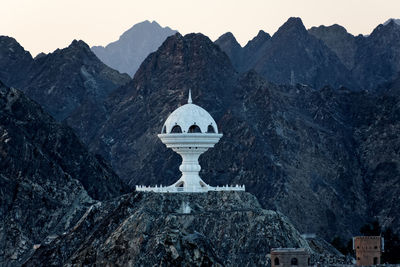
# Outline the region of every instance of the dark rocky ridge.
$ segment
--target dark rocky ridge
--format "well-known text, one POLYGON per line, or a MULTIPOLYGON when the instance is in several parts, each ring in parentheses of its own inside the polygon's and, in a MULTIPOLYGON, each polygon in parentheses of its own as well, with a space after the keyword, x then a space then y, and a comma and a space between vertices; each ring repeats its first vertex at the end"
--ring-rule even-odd
POLYGON ((82 41, 78 41, 74 40, 68 48, 58 49, 52 53, 40 55, 33 59, 28 52, 23 49, 14 39, 8 37, 2 36, 0 40, 0 51, 1 63, 0 78, 4 79, 6 84, 23 90, 27 96, 41 104, 43 108, 59 121, 61 121, 67 117, 83 104, 90 103, 96 104, 107 96, 112 91, 116 88, 128 82, 130 79, 128 75, 123 75, 103 64, 91 51, 87 44, 82 41))
POLYGON ((243 192, 211 192, 204 194, 177 194, 133 193, 110 202, 97 203, 91 207, 73 229, 50 244, 41 246, 25 266, 50 265, 54 266, 67 265, 100 265, 115 264, 120 266, 131 265, 156 265, 171 266, 175 265, 252 266, 262 266, 268 263, 267 255, 272 247, 303 247, 308 248, 308 244, 283 216, 275 212, 262 209, 253 195, 243 192), (187 205, 191 208, 190 213, 184 212, 183 207, 187 205))
MULTIPOLYGON (((233 46, 223 45, 221 47, 230 57, 235 66, 240 72, 244 72, 253 69, 269 81, 281 84, 291 84, 292 72, 294 75, 294 83, 301 83, 309 85, 315 88, 320 88, 326 85, 336 87, 345 86, 355 90, 359 90, 357 82, 352 77, 350 72, 333 52, 322 42, 307 32, 300 18, 290 18, 286 23, 281 26, 275 34, 270 39, 268 35, 261 33, 254 39, 261 40, 256 49, 248 47, 241 50, 236 48, 234 53, 231 52, 233 46)), ((230 39, 235 38, 231 35, 230 39)), ((222 43, 217 41, 218 44, 222 43)))
POLYGON ((76 223, 94 199, 109 199, 128 191, 126 187, 106 163, 100 157, 96 157, 89 153, 69 127, 56 123, 53 118, 43 111, 39 105, 25 97, 22 92, 6 87, 0 82, 0 229, 0 265, 17 265, 26 259, 33 251, 33 245, 42 243, 45 239, 62 233, 76 223))
POLYGON ((19 87, 23 85, 32 63, 33 59, 29 52, 24 50, 24 49, 14 38, 6 36, 0 36, 0 80, 4 83, 9 86, 14 86, 19 87))
POLYGON ((348 33, 346 29, 339 25, 336 24, 328 27, 324 26, 314 27, 308 30, 309 33, 319 39, 323 40, 326 45, 334 52, 336 53, 339 58, 343 63, 349 70, 353 69, 355 64, 355 56, 357 49, 357 45, 356 38, 352 34, 348 33))
MULTIPOLYGON (((212 185, 235 184, 245 184, 247 189, 256 196, 266 208, 278 210, 287 216, 301 232, 316 232, 329 239, 336 235, 348 237, 357 233, 361 225, 371 218, 382 214, 373 205, 383 205, 387 200, 380 196, 372 199, 366 171, 368 164, 359 153, 365 139, 359 133, 364 133, 376 116, 382 116, 385 109, 393 109, 398 101, 385 102, 379 110, 374 107, 378 96, 365 92, 352 92, 344 88, 339 90, 328 87, 318 90, 305 86, 279 86, 266 82, 254 71, 238 76, 225 54, 205 36, 192 34, 183 37, 178 34, 167 39, 157 52, 151 54, 140 67, 133 81, 113 92, 101 107, 86 106, 83 113, 70 118, 67 122, 82 134, 92 151, 99 153, 109 160, 123 179, 132 185, 137 184, 153 185, 158 184, 166 185, 176 181, 179 176, 180 157, 164 147, 156 136, 170 112, 187 101, 188 88, 192 89, 194 102, 209 111, 216 120, 224 136, 216 146, 200 158, 203 169, 201 174, 205 181, 212 185), (82 116, 85 121, 91 121, 90 125, 80 124, 82 116)), ((392 127, 390 121, 385 119, 377 132, 392 127)), ((391 216, 386 212, 379 218, 382 222, 391 216)), ((397 147, 396 140, 390 140, 388 146, 397 147)), ((377 181, 376 187, 385 182, 383 178, 377 181)), ((395 174, 392 181, 398 181, 400 177, 395 174)), ((394 228, 399 229, 399 225, 392 220, 394 228)), ((376 143, 367 151, 374 151, 376 143)), ((396 164, 388 168, 393 171, 396 164)))
POLYGON ((135 73, 144 59, 152 52, 156 50, 168 36, 175 34, 177 32, 167 27, 162 27, 156 22, 145 21, 135 25, 120 36, 119 40, 111 43, 104 47, 102 46, 94 46, 91 48, 98 58, 111 67, 123 73, 127 73, 132 77, 135 73))
POLYGON ((363 89, 374 90, 381 84, 391 81, 397 77, 400 71, 400 25, 396 24, 394 20, 390 20, 384 25, 378 25, 370 35, 365 37, 360 35, 355 37, 347 33, 343 27, 337 25, 333 25, 328 27, 323 26, 310 28, 309 32, 316 37, 324 42, 330 48, 334 51, 351 72, 353 76, 362 87, 363 89))
POLYGON ((227 32, 218 38, 215 42, 228 56, 231 60, 232 63, 235 68, 239 70, 241 66, 243 61, 242 54, 242 48, 235 38, 231 32, 227 32))
POLYGON ((28 96, 42 105, 44 109, 60 121, 67 117, 83 104, 88 102, 97 103, 104 99, 111 92, 116 88, 131 80, 127 75, 122 75, 118 72, 108 67, 99 60, 91 51, 87 44, 82 41, 78 41, 74 40, 69 47, 62 49, 36 59, 33 64, 31 74, 22 89, 28 96))

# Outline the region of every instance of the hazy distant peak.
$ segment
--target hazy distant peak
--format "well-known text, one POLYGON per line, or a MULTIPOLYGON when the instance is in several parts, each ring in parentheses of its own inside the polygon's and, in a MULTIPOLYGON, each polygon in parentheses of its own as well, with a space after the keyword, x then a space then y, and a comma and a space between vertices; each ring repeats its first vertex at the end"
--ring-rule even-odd
POLYGON ((134 25, 129 29, 124 32, 120 37, 120 41, 122 39, 130 39, 131 35, 140 34, 144 34, 147 32, 159 32, 164 31, 177 32, 168 27, 163 27, 159 25, 155 20, 151 22, 147 20, 143 21, 134 25))
POLYGON ((168 27, 162 27, 155 21, 150 22, 148 19, 132 26, 131 28, 127 30, 115 41, 110 43, 104 47, 102 46, 93 46, 92 50, 100 60, 109 66, 123 73, 127 73, 132 76, 136 71, 146 56, 153 52, 164 42, 167 37, 172 35, 178 32, 168 27))

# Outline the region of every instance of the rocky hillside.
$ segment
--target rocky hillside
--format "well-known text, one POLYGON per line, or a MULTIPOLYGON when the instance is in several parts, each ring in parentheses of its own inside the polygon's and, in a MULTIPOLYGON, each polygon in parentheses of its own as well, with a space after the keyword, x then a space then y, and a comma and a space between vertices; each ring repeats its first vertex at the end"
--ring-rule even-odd
POLYGON ((23 90, 27 96, 41 104, 43 108, 59 121, 63 120, 71 114, 82 105, 90 103, 96 104, 107 96, 112 91, 116 88, 128 82, 130 79, 127 75, 123 75, 102 63, 91 51, 87 44, 82 41, 78 41, 74 40, 68 48, 59 49, 47 55, 43 54, 33 59, 28 52, 23 49, 14 39, 7 37, 1 37, 0 48, 1 64, 4 64, 4 68, 1 68, 0 76, 4 78, 6 84, 23 90))
POLYGON ((33 251, 34 246, 61 234, 75 224, 95 199, 101 200, 113 198, 127 191, 126 187, 103 159, 89 153, 69 127, 56 123, 53 118, 43 111, 39 105, 25 97, 21 92, 15 89, 11 89, 0 83, 0 232, 0 265, 13 266, 17 265, 26 259, 33 251))
POLYGON ((308 244, 283 216, 273 211, 263 210, 252 194, 242 192, 212 192, 204 194, 173 194, 135 193, 123 196, 118 200, 93 205, 71 231, 58 238, 51 244, 41 246, 25 266, 39 266, 44 264, 53 266, 70 265, 100 265, 115 264, 119 266, 135 265, 192 266, 262 266, 268 263, 267 255, 272 247, 303 247, 308 248, 308 244))
POLYGON ((143 21, 143 22, 136 24, 131 28, 122 34, 118 40, 109 44, 105 47, 101 46, 92 46, 92 50, 100 60, 109 66, 123 73, 127 73, 132 77, 135 73, 145 58, 152 52, 158 49, 158 48, 167 37, 176 33, 176 31, 171 29, 168 27, 162 27, 155 21, 150 22, 148 21, 143 21))

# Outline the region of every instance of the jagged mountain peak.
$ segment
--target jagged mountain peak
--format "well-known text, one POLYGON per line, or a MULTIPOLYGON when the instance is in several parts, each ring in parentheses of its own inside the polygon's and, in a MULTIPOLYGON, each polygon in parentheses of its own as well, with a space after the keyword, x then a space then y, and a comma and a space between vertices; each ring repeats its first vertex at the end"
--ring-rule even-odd
POLYGON ((33 63, 30 72, 29 77, 22 88, 25 93, 34 100, 38 102, 53 116, 60 121, 66 118, 83 103, 88 102, 94 103, 103 99, 114 89, 126 83, 130 80, 129 76, 125 74, 121 74, 110 68, 100 61, 85 42, 81 40, 73 40, 69 46, 62 49, 58 49, 51 53, 36 58, 33 63))
POLYGON ((400 25, 400 19, 391 18, 389 19, 385 22, 384 21, 383 25, 386 25, 392 22, 396 23, 396 24, 400 25))
MULTIPOLYGON (((172 60, 177 64, 199 60, 203 61, 208 64, 212 61, 216 64, 231 65, 228 58, 220 51, 219 47, 215 44, 206 36, 200 33, 191 33, 184 36, 178 33, 167 38, 166 40, 154 54, 158 56, 150 55, 144 62, 138 72, 142 71, 142 67, 146 68, 148 61, 156 59, 158 60, 163 58, 172 60)), ((184 67, 202 68, 203 65, 188 65, 184 67)), ((169 64, 172 62, 160 62, 156 67, 163 67, 163 64, 169 64)))
POLYGON ((215 41, 217 44, 226 43, 230 43, 232 45, 241 47, 239 43, 237 41, 234 35, 230 32, 226 32, 226 33, 222 35, 215 41))
POLYGON ((353 37, 355 37, 347 31, 346 28, 338 24, 334 24, 329 26, 321 25, 317 27, 315 26, 311 28, 308 30, 311 34, 315 35, 327 33, 330 34, 332 34, 349 35, 353 37))
POLYGON ((244 48, 247 49, 252 49, 258 47, 270 39, 271 37, 269 34, 262 30, 259 30, 258 34, 251 40, 249 40, 247 44, 246 44, 244 48))
POLYGON ((14 38, 7 36, 0 36, 0 78, 6 85, 16 87, 20 87, 24 78, 25 78, 33 60, 31 54, 22 47, 14 38))
POLYGON ((372 38, 379 38, 383 35, 400 35, 400 26, 399 24, 394 21, 396 20, 391 19, 385 24, 381 24, 376 27, 372 32, 370 36, 372 38))
POLYGON ((28 56, 32 58, 32 57, 29 51, 26 51, 19 43, 15 38, 8 36, 2 35, 4 36, 0 36, 0 47, 4 48, 8 48, 9 52, 11 52, 13 53, 21 51, 22 52, 28 56), (16 49, 20 51, 15 51, 16 49))
POLYGON ((283 24, 273 36, 273 38, 276 38, 281 36, 282 35, 300 35, 298 34, 306 35, 307 31, 300 17, 291 17, 283 24))

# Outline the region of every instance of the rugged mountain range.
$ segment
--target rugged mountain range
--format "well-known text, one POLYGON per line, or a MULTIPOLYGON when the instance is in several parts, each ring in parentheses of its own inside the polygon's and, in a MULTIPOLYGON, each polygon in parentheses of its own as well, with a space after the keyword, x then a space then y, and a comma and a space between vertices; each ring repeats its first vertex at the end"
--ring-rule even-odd
POLYGON ((84 103, 96 103, 103 99, 114 89, 124 84, 130 80, 128 75, 123 75, 116 71, 108 67, 97 58, 91 51, 87 44, 82 41, 78 41, 74 40, 68 48, 58 49, 52 53, 45 55, 44 54, 33 59, 28 52, 23 49, 14 39, 5 36, 1 37, 0 50, 2 68, 0 76, 8 86, 12 86, 23 90, 29 97, 42 105, 44 109, 59 121, 63 120, 72 113, 84 103))
POLYGON ((95 200, 104 200, 118 196, 128 191, 127 186, 123 184, 107 163, 100 157, 89 153, 70 128, 59 124, 36 103, 29 99, 20 91, 8 88, 0 82, 0 234, 0 266, 14 266, 19 264, 32 254, 34 245, 49 241, 56 236, 61 234, 76 223, 95 200))
MULTIPOLYGON (((361 225, 375 217, 385 226, 392 226, 399 232, 398 210, 399 150, 398 128, 399 80, 381 84, 388 76, 378 79, 381 85, 370 92, 340 88, 343 80, 355 85, 347 75, 355 75, 348 67, 358 62, 345 59, 354 52, 343 50, 352 48, 351 36, 338 27, 331 33, 317 35, 315 29, 307 32, 299 19, 290 19, 273 37, 261 32, 241 50, 249 54, 241 59, 264 57, 273 61, 259 61, 256 66, 261 73, 241 69, 239 74, 228 57, 235 54, 236 48, 233 35, 228 34, 216 42, 222 47, 235 47, 228 56, 206 37, 200 34, 191 34, 184 37, 178 34, 168 38, 157 51, 147 57, 132 80, 118 88, 114 87, 103 94, 99 87, 87 87, 80 73, 96 64, 103 66, 84 44, 76 41, 67 49, 34 58, 34 62, 27 72, 27 78, 37 83, 26 92, 37 92, 37 101, 45 103, 44 108, 52 112, 59 110, 59 102, 45 102, 47 92, 58 79, 64 79, 60 97, 67 103, 76 96, 67 95, 69 84, 74 84, 89 100, 79 98, 79 104, 68 113, 57 113, 56 118, 66 120, 92 152, 100 154, 111 162, 117 173, 129 184, 170 184, 178 178, 180 158, 161 143, 156 136, 170 112, 187 101, 187 91, 192 88, 194 102, 209 111, 216 120, 224 135, 219 144, 201 157, 202 176, 210 185, 245 184, 249 191, 257 196, 264 207, 279 211, 286 215, 300 232, 316 232, 329 240, 336 235, 348 237, 356 233, 361 225), (312 67, 293 71, 294 81, 305 83, 279 86, 266 81, 262 76, 268 75, 262 70, 270 69, 271 80, 286 84, 292 72, 292 67, 301 65, 312 67), (92 102, 93 95, 85 93, 91 88, 101 97, 92 102), (332 85, 319 89, 326 81, 332 85), (316 89, 304 84, 315 84, 316 89), (280 68, 285 75, 278 73, 280 68)), ((389 24, 376 29, 375 37, 356 37, 355 55, 361 58, 359 42, 372 51, 380 45, 387 44, 392 46, 381 55, 395 55, 396 26, 389 24)), ((10 64, 0 74, 19 85, 22 77, 12 66, 29 60, 30 55, 11 42, 0 49, 10 64), (10 53, 10 47, 19 54, 10 53)), ((122 76, 113 71, 120 82, 122 76)), ((95 76, 102 72, 94 69, 95 76)))
POLYGON ((389 209, 380 209, 388 199, 374 193, 377 188, 386 187, 391 203, 395 203, 396 187, 390 188, 385 175, 391 174, 391 182, 399 181, 397 160, 391 161, 389 156, 399 147, 397 138, 387 140, 389 145, 378 150, 383 154, 379 159, 373 154, 380 145, 379 133, 386 132, 393 133, 393 124, 397 124, 396 117, 388 117, 396 110, 399 100, 384 94, 378 95, 366 92, 353 92, 345 88, 339 90, 327 87, 317 90, 305 85, 279 86, 267 82, 254 71, 238 75, 225 53, 202 34, 191 34, 184 37, 178 34, 168 38, 158 50, 147 57, 131 82, 115 90, 104 102, 102 106, 84 106, 81 113, 70 117, 67 121, 83 138, 93 152, 98 153, 110 160, 117 173, 129 184, 170 184, 179 177, 180 158, 161 143, 156 136, 170 112, 186 101, 188 89, 192 89, 194 102, 209 111, 216 120, 224 136, 216 146, 200 158, 203 169, 201 174, 205 181, 212 185, 235 184, 245 184, 247 189, 256 195, 264 207, 277 210, 286 215, 301 232, 316 232, 329 239, 336 235, 349 236, 357 232, 361 225, 376 216, 386 225, 399 226, 389 209), (389 169, 378 178, 373 175, 381 161, 389 169), (376 140, 366 143, 369 131, 376 132, 376 140), (377 118, 381 118, 381 124, 374 125, 377 118), (382 101, 382 105, 376 106, 377 100, 382 101), (374 187, 369 187, 373 180, 374 187))
POLYGON ((224 34, 216 42, 229 57, 237 70, 243 73, 253 68, 266 79, 279 84, 291 84, 300 83, 309 85, 319 89, 327 84, 336 88, 343 86, 353 90, 375 90, 380 85, 391 81, 396 78, 400 71, 399 61, 400 55, 400 27, 395 20, 390 20, 383 25, 379 25, 368 37, 360 35, 356 37, 348 33, 345 28, 339 25, 313 27, 307 31, 299 18, 290 18, 271 38, 265 33, 261 37, 260 32, 254 40, 258 40, 257 45, 249 51, 250 42, 242 49, 231 33, 224 34))
POLYGON ((162 27, 155 21, 150 22, 148 21, 143 21, 143 22, 136 24, 131 28, 122 34, 118 40, 107 45, 105 47, 101 46, 94 46, 91 48, 98 58, 110 67, 119 71, 122 73, 127 73, 132 77, 135 73, 143 61, 149 54, 157 49, 167 37, 176 33, 176 31, 171 29, 168 27, 162 27))
POLYGON ((335 87, 344 86, 351 88, 357 89, 357 84, 339 58, 325 44, 309 34, 299 18, 290 18, 286 23, 282 25, 270 39, 268 34, 260 32, 255 39, 242 49, 231 34, 226 34, 216 41, 231 59, 238 71, 243 72, 253 69, 269 81, 281 84, 300 83, 307 84, 313 87, 318 88, 328 85, 335 87))

